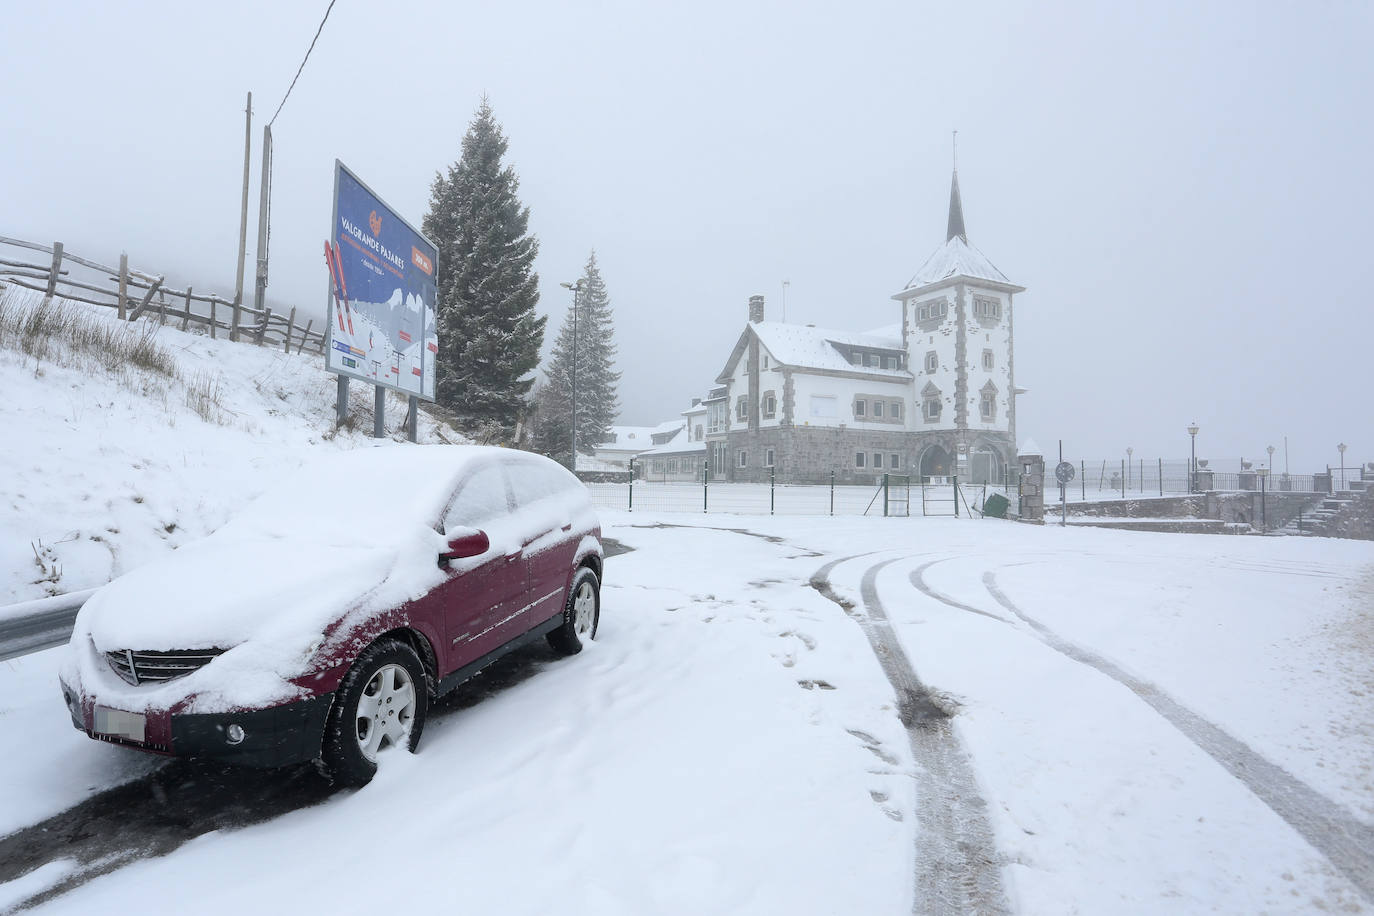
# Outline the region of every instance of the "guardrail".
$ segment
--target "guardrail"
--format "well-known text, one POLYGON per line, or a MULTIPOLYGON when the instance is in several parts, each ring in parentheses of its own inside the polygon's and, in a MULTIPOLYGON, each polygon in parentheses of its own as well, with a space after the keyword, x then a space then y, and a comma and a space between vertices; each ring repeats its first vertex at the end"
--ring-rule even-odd
POLYGON ((67 642, 70 637, 77 612, 97 589, 92 588, 53 597, 25 602, 0 608, 0 661, 57 646, 67 642))

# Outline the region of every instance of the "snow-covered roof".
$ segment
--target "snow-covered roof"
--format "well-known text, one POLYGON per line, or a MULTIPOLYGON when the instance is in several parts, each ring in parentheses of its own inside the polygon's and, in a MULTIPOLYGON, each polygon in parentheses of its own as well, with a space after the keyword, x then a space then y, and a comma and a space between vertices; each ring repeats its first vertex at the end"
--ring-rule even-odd
POLYGON ((1043 451, 1033 439, 1028 438, 1022 442, 1018 451, 1018 455, 1038 455, 1043 456, 1043 451))
POLYGON ((931 255, 906 285, 907 290, 931 285, 956 276, 987 280, 1001 284, 1012 285, 1008 279, 983 253, 960 236, 955 235, 931 255))
POLYGON ((607 441, 596 445, 596 449, 611 450, 637 451, 652 445, 651 435, 657 431, 660 427, 623 426, 613 426, 609 428, 611 436, 607 441))
MULTIPOLYGON (((900 326, 887 327, 881 334, 843 331, 792 324, 766 321, 748 324, 748 328, 758 336, 761 344, 779 364, 806 369, 821 369, 888 377, 905 380, 912 376, 905 370, 852 365, 834 345, 840 345, 875 350, 902 351, 900 326)), ((721 374, 722 379, 730 373, 743 351, 746 337, 742 336, 721 374)))
POLYGON ((676 455, 694 453, 704 453, 706 448, 705 441, 690 442, 687 429, 683 428, 670 440, 664 444, 645 451, 638 457, 651 457, 671 454, 676 455))

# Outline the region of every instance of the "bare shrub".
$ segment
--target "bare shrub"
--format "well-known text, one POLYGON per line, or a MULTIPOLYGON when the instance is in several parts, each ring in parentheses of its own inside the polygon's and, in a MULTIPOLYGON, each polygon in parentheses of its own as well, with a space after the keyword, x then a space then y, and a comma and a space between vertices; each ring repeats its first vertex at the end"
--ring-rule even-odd
POLYGON ((18 351, 39 360, 82 369, 91 359, 108 371, 117 372, 130 365, 173 379, 179 377, 174 353, 155 339, 156 329, 153 325, 134 327, 104 319, 67 300, 40 298, 35 295, 21 295, 8 290, 0 294, 0 347, 18 351))
POLYGON ((186 385, 185 398, 186 403, 203 421, 224 425, 226 421, 222 401, 223 389, 222 376, 216 372, 205 370, 196 372, 186 385))

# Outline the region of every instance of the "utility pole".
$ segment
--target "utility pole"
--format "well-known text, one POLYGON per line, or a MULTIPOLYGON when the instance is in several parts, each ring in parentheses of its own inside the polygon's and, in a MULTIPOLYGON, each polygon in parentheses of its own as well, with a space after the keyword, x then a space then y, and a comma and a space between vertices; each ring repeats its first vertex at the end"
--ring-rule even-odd
POLYGON ((570 469, 575 475, 576 465, 578 425, 577 422, 577 406, 578 324, 579 297, 583 282, 580 278, 576 283, 563 282, 560 285, 571 290, 573 294, 573 328, 572 351, 571 380, 571 412, 572 416, 570 469))
MULTIPOLYGON (((262 163, 260 186, 260 207, 258 221, 258 232, 254 308, 260 311, 264 308, 265 291, 267 284, 268 258, 270 167, 272 156, 271 124, 264 126, 263 134, 262 163)), ((240 263, 240 274, 243 269, 240 263)))
POLYGON ((244 265, 246 254, 247 213, 249 188, 251 145, 251 118, 252 114, 251 91, 247 95, 245 135, 245 153, 244 158, 240 234, 233 317, 231 328, 231 340, 237 341, 242 302, 244 265))

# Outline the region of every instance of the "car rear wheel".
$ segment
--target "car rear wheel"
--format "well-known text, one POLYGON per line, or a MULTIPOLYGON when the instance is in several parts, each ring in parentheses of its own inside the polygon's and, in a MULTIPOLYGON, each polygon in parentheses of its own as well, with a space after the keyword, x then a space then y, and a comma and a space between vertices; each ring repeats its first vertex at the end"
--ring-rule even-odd
POLYGON ((321 756, 323 767, 336 784, 348 786, 364 786, 376 773, 380 753, 395 746, 412 752, 418 744, 425 721, 427 706, 427 689, 421 662, 412 648, 399 640, 381 639, 369 646, 358 658, 341 683, 327 722, 321 756))
POLYGON ((578 569, 573 579, 564 611, 562 624, 547 635, 550 644, 559 654, 570 655, 580 652, 584 644, 594 639, 599 623, 599 581, 594 571, 589 568, 583 567, 578 569))

